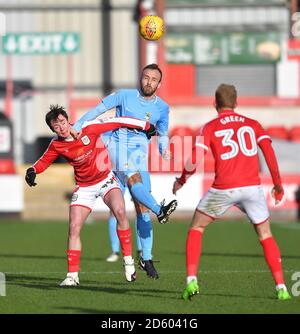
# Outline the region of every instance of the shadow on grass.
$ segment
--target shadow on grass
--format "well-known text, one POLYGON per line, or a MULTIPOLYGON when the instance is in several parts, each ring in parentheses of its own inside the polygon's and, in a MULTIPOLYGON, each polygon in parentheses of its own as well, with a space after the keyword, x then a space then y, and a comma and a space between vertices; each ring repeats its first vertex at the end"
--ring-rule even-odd
MULTIPOLYGON (((27 276, 11 275, 11 274, 7 276, 7 282, 20 287, 43 290, 53 290, 64 293, 67 291, 75 291, 79 293, 85 291, 99 293, 99 294, 106 293, 116 295, 124 295, 140 297, 147 297, 159 299, 164 299, 181 301, 181 291, 177 290, 155 289, 152 285, 147 288, 143 285, 136 285, 136 283, 112 282, 108 284, 97 281, 86 280, 78 287, 66 287, 62 288, 58 286, 61 280, 56 277, 47 277, 27 276), (119 287, 113 287, 110 285, 116 285, 119 287), (93 283, 93 286, 89 285, 93 283)), ((234 293, 212 293, 203 291, 199 296, 195 296, 194 299, 198 300, 198 298, 205 297, 209 298, 210 297, 235 298, 263 300, 271 300, 276 301, 275 297, 269 296, 264 296, 256 294, 250 295, 234 293)), ((99 311, 99 310, 86 309, 86 313, 107 313, 108 310, 99 311)), ((73 310, 85 311, 84 309, 74 308, 73 310)), ((109 311, 111 313, 119 313, 116 311, 109 311)), ((66 311, 69 307, 65 307, 66 311)), ((126 313, 124 310, 122 313, 126 313)))
POLYGON ((155 289, 152 285, 147 288, 143 285, 138 285, 134 283, 120 282, 102 283, 104 282, 98 281, 84 280, 79 287, 58 287, 59 283, 63 280, 63 278, 51 277, 46 277, 23 275, 22 276, 18 275, 8 274, 7 277, 7 283, 10 284, 27 288, 43 290, 55 290, 63 292, 68 291, 73 291, 77 290, 80 292, 84 291, 93 292, 116 294, 125 295, 123 294, 135 295, 139 297, 149 297, 174 299, 178 299, 169 295, 177 294, 178 291, 171 290, 155 289), (112 287, 111 284, 117 285, 119 287, 112 287), (166 298, 166 294, 168 295, 166 298))
MULTIPOLYGON (((139 311, 140 312, 134 311, 128 312, 128 310, 110 310, 96 309, 80 307, 71 307, 64 306, 60 307, 55 307, 54 309, 58 310, 62 310, 66 312, 71 313, 78 312, 82 314, 108 314, 106 315, 113 314, 138 314, 145 314, 145 312, 139 311)), ((158 314, 154 312, 148 312, 147 310, 147 314, 158 314)), ((113 319, 111 320, 115 320, 117 319, 113 319)), ((101 319, 102 318, 98 319, 101 320, 101 319)))
MULTIPOLYGON (((274 297, 268 296, 254 295, 236 294, 228 293, 224 294, 220 293, 205 293, 205 292, 200 294, 200 298, 201 296, 208 297, 213 297, 232 298, 255 299, 268 300, 272 300, 277 302, 276 298, 273 296, 274 297)), ((197 296, 193 297, 196 298, 197 298, 197 296)))

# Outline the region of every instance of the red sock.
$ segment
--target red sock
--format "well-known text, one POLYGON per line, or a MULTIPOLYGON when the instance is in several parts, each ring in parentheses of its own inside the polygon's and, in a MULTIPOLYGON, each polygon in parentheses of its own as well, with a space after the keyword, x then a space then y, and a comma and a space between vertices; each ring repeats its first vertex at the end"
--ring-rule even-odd
POLYGON ((131 233, 130 229, 124 230, 117 229, 117 233, 120 241, 121 249, 123 256, 128 256, 132 255, 132 246, 131 233))
POLYGON ((263 247, 265 259, 272 273, 276 285, 280 284, 284 284, 284 280, 282 271, 281 258, 280 251, 274 238, 273 237, 269 237, 269 238, 262 240, 261 243, 262 247, 263 247))
POLYGON ((79 250, 69 250, 67 251, 68 261, 68 272, 78 272, 80 269, 79 265, 80 263, 80 257, 81 251, 79 250))
POLYGON ((190 229, 188 233, 188 235, 186 243, 186 266, 187 276, 197 276, 198 267, 199 259, 201 254, 202 238, 202 233, 199 231, 195 229, 190 229))

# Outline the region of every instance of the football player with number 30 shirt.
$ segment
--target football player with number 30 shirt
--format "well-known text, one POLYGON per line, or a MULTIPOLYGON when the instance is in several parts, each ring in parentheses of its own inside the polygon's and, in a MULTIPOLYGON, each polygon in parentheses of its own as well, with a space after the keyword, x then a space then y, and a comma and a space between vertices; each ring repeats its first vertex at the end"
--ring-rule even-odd
POLYGON ((237 92, 233 85, 221 84, 217 89, 215 95, 215 106, 219 116, 206 124, 201 128, 200 138, 205 141, 197 141, 193 149, 192 157, 187 162, 181 176, 174 181, 173 190, 174 195, 184 185, 188 178, 195 172, 196 166, 191 165, 196 158, 198 150, 204 150, 204 155, 210 148, 215 159, 215 178, 211 187, 200 201, 196 209, 188 235, 186 245, 186 257, 187 285, 182 296, 184 300, 190 299, 194 295, 200 292, 197 280, 198 265, 201 253, 202 236, 206 227, 217 218, 221 216, 232 206, 236 206, 246 213, 256 232, 263 248, 265 259, 272 273, 276 286, 277 298, 282 301, 290 298, 289 294, 284 283, 280 251, 270 229, 268 208, 259 176, 259 168, 258 147, 261 149, 271 174, 274 186, 271 193, 277 205, 280 202, 284 194, 276 157, 271 144, 271 140, 259 122, 238 114, 234 110, 236 106, 237 92))
POLYGON ((147 132, 152 126, 147 122, 132 118, 126 117, 112 118, 101 121, 97 120, 85 123, 81 133, 77 139, 72 138, 70 131, 71 127, 68 120, 68 116, 64 108, 57 106, 50 106, 50 110, 46 115, 46 123, 57 136, 51 142, 42 157, 31 167, 27 169, 25 179, 29 186, 36 186, 35 182, 36 174, 41 173, 53 163, 59 156, 63 156, 74 169, 76 183, 76 187, 73 194, 70 206, 69 220, 68 257, 68 272, 66 277, 60 286, 79 286, 79 280, 78 274, 80 261, 81 247, 80 232, 84 222, 92 210, 97 197, 101 197, 105 203, 113 213, 118 220, 117 231, 124 259, 125 278, 130 282, 136 280, 136 273, 132 256, 132 249, 131 234, 129 224, 125 214, 125 206, 122 193, 113 173, 109 170, 108 165, 105 161, 107 154, 106 149, 99 136, 103 132, 115 130, 121 127, 126 127, 147 132))

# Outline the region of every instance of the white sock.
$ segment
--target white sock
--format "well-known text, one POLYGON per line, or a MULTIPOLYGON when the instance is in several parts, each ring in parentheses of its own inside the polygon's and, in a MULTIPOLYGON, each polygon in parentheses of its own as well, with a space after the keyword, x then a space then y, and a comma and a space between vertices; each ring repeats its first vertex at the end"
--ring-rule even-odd
POLYGON ((287 291, 287 289, 285 285, 286 284, 279 284, 277 285, 276 286, 276 291, 279 291, 280 289, 284 289, 284 291, 287 291))
POLYGON ((187 282, 187 286, 192 280, 196 280, 197 283, 197 277, 195 276, 188 276, 186 280, 187 282))
POLYGON ((78 272, 68 272, 67 276, 74 278, 72 279, 78 278, 78 272))
POLYGON ((125 262, 125 263, 129 263, 133 261, 133 259, 131 255, 127 256, 124 256, 123 258, 125 262))

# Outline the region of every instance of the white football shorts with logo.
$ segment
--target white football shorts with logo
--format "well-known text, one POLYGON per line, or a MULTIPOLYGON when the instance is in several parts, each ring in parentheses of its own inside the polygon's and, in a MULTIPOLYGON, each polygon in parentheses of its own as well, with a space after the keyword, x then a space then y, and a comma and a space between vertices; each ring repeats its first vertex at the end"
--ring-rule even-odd
POLYGON ((92 210, 98 197, 100 197, 104 200, 105 196, 113 189, 120 189, 119 185, 114 174, 111 171, 106 178, 98 183, 94 185, 84 187, 80 186, 76 187, 76 188, 72 196, 71 202, 70 206, 81 206, 86 207, 91 210, 92 210))
POLYGON ((269 218, 269 212, 265 196, 261 185, 256 185, 254 186, 250 186, 223 190, 219 189, 211 188, 208 191, 200 201, 197 207, 197 210, 213 218, 217 218, 223 215, 230 207, 235 206, 237 207, 247 215, 252 224, 261 224, 269 218))

